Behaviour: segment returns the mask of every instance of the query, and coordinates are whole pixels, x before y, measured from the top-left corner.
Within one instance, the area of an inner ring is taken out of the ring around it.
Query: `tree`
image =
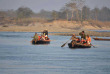
[[[85,0],[74,0],[72,1],[76,1],[75,2],[77,5],[77,15],[78,13],[78,9],[81,10],[81,19],[80,19],[82,24],[83,20],[82,19],[83,14],[82,16],[82,9],[84,6]],[[77,18],[79,16],[78,14]]]
[[[16,12],[12,9],[7,11],[6,12],[7,16],[13,18],[11,17],[16,17]]]
[[[110,9],[106,7],[104,7],[100,10],[100,14],[98,15],[101,15],[97,18],[100,19],[102,21],[110,21]]]
[[[26,7],[22,7],[18,8],[16,12],[17,12],[17,17],[20,18],[24,18],[31,17],[31,16],[33,13],[31,9]]]
[[[86,6],[85,5],[82,9],[82,20],[85,20],[90,19],[90,8],[89,8]]]
[[[76,17],[79,22],[79,10],[81,10],[81,22],[82,20],[82,9],[84,5],[85,1],[86,0],[71,0],[71,2],[66,4],[66,7],[69,7],[72,12],[71,20],[72,22],[74,12],[76,12]]]
[[[52,13],[53,18],[55,21],[58,17],[58,15],[57,11],[53,10]]]
[[[71,12],[72,12],[71,21],[73,21],[74,14],[73,16],[73,14],[77,7],[76,8],[76,3],[72,2],[65,5],[70,8]]]
[[[0,11],[0,17],[5,17],[6,16],[6,12],[4,11]]]
[[[52,17],[51,12],[43,9],[38,13],[37,12],[36,16],[44,19],[51,19]]]
[[[69,11],[70,11],[68,7],[65,7],[66,16],[67,22],[69,19]]]
[[[97,23],[98,18],[99,8],[96,8],[94,9],[95,13],[95,19]]]
[[[70,11],[68,7],[64,7],[61,9],[60,10],[62,13],[62,15],[60,14],[62,17],[66,18],[67,22],[69,19],[69,11]]]
[[[0,22],[3,21],[6,16],[6,12],[4,11],[0,11]]]

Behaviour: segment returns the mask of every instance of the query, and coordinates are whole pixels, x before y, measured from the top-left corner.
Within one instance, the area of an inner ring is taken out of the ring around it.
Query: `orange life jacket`
[[[91,38],[89,38],[91,37],[87,38],[87,41],[91,42]]]
[[[80,41],[79,37],[78,39],[77,37],[76,41]]]
[[[38,36],[38,40],[42,39],[41,38],[41,36]]]

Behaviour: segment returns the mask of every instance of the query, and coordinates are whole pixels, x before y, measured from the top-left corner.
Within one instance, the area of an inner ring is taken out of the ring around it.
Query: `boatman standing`
[[[84,31],[80,32],[79,34],[81,37],[81,43],[84,44],[86,43],[86,36]]]
[[[86,36],[84,31],[83,31],[78,34],[82,37],[80,38],[83,39],[81,38],[86,39]]]

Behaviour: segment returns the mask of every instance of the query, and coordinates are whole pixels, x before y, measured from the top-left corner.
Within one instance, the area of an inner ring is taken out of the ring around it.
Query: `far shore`
[[[110,37],[110,32],[101,32],[89,31],[85,31],[86,35],[88,35],[98,37]],[[79,32],[73,32],[71,33],[50,33],[50,35],[55,35],[68,36],[72,36],[72,34],[76,34],[74,35],[79,36]],[[81,32],[81,31],[80,30],[80,32]]]
[[[73,33],[77,35],[78,37],[79,33],[80,32],[84,30],[86,34],[90,35],[91,36],[97,36],[106,37],[110,37],[110,32],[101,32],[91,31],[94,30],[110,30],[110,27],[108,23],[107,27],[105,24],[105,26],[101,25],[102,26],[97,25],[97,26],[88,22],[87,21],[83,22],[83,25],[80,23],[73,21],[74,22],[63,21],[59,20],[61,21],[57,21],[42,23],[40,22],[32,23],[28,25],[21,25],[23,26],[11,24],[0,25],[0,32],[41,32],[46,29],[50,32],[57,32],[55,33],[48,33],[51,35],[60,35],[69,36],[73,34]],[[59,33],[60,32],[62,33]]]
[[[91,36],[98,37],[110,37],[110,32],[101,32],[91,31],[87,31],[86,29],[85,34],[86,32],[86,36],[87,34]],[[53,35],[66,36],[72,36],[72,34],[76,34],[74,35],[79,36],[79,32],[80,32],[82,31],[77,31],[77,30],[73,32],[49,32],[49,35]],[[1,31],[0,32],[35,32],[37,31]],[[39,31],[38,31],[37,32],[41,33],[43,32],[41,31],[42,32]]]

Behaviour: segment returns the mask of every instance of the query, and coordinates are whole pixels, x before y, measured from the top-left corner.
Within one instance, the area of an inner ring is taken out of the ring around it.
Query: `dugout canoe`
[[[50,44],[50,40],[40,40],[36,42],[34,41],[32,41],[32,44]]]
[[[110,39],[98,38],[92,38],[95,40],[99,40],[106,41],[110,41]]]
[[[91,48],[91,45],[79,44],[74,44],[74,46],[72,46],[72,43],[68,43],[69,48]]]

